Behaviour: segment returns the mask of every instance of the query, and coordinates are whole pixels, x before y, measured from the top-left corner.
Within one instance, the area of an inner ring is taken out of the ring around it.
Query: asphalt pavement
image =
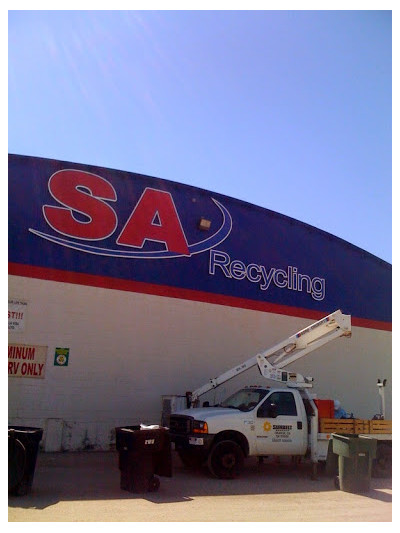
[[[139,494],[120,489],[120,471],[118,467],[118,452],[93,452],[39,453],[31,492],[24,496],[9,496],[8,522],[238,522],[390,522],[392,518],[392,480],[372,478],[370,492],[363,494],[348,493],[338,490],[334,485],[333,479],[321,473],[317,480],[312,480],[310,464],[304,463],[299,465],[267,463],[259,464],[255,458],[247,459],[242,475],[234,480],[220,480],[211,477],[207,470],[202,469],[195,471],[186,469],[173,451],[173,477],[161,477],[158,491]]]

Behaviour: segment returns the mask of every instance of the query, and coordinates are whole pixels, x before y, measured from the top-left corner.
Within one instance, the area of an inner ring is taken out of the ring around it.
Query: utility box
[[[169,422],[171,413],[186,409],[188,407],[187,402],[187,396],[181,395],[162,395],[162,405],[161,426],[165,427],[169,427]]]
[[[370,488],[372,465],[372,461],[376,458],[377,443],[376,439],[362,435],[346,435],[332,434],[333,444],[333,452],[338,455],[339,474],[338,481],[340,490],[355,493],[361,493],[368,492]]]

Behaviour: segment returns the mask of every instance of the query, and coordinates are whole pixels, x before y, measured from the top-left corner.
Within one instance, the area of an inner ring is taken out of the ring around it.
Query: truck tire
[[[240,446],[235,441],[225,440],[216,443],[212,448],[208,458],[207,465],[209,470],[213,476],[222,479],[232,479],[238,476],[243,465],[244,459],[244,454]]]
[[[376,455],[376,459],[372,462],[372,477],[377,478],[392,478],[392,447],[385,443],[378,443]]]

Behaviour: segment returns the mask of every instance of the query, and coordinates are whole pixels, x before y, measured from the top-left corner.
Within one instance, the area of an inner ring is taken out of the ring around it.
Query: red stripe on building
[[[102,288],[155,295],[166,297],[189,300],[246,309],[317,320],[332,312],[332,309],[324,312],[254,300],[194,290],[134,281],[102,276],[61,270],[14,263],[9,263],[9,274],[19,276]],[[352,316],[352,326],[388,331],[392,331],[392,323],[388,322],[359,318]]]

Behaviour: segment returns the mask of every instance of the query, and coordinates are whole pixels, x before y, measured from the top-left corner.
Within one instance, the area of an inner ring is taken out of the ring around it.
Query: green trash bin
[[[361,435],[352,435],[332,434],[332,438],[333,452],[338,455],[338,462],[339,470],[338,483],[340,490],[347,492],[358,493],[368,492],[370,489],[372,462],[376,456],[377,442],[375,438]]]

